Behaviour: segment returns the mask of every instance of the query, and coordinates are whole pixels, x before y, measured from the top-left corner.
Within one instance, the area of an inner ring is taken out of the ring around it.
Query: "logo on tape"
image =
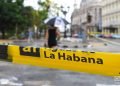
[[[28,47],[20,47],[20,55],[29,56],[41,57],[40,56],[40,48]]]

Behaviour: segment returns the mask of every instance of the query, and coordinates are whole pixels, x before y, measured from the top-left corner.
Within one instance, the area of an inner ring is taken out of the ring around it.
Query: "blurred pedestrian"
[[[29,27],[28,32],[28,42],[30,42],[28,43],[33,42],[33,36],[34,34],[31,27],[30,29]]]
[[[81,30],[80,35],[82,39],[83,44],[86,46],[88,45],[88,39],[87,41],[88,36],[87,27],[87,23],[83,23],[82,25],[81,23],[80,32]]]
[[[20,35],[21,39],[25,39],[25,33],[23,31]]]
[[[45,47],[46,45],[50,48],[53,48],[57,46],[57,42],[60,37],[60,35],[59,28],[54,26],[55,25],[48,25],[45,37]]]

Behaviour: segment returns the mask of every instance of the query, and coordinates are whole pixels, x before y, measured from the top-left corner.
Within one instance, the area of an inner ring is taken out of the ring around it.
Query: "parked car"
[[[103,38],[112,38],[112,35],[110,34],[105,35],[104,33]]]
[[[120,34],[114,34],[113,33],[112,38],[117,39],[119,39],[120,38]]]
[[[96,34],[96,38],[97,37],[103,38],[105,36],[102,34]]]
[[[75,33],[76,34],[73,34],[74,39],[75,38],[78,38],[79,36],[79,35]]]

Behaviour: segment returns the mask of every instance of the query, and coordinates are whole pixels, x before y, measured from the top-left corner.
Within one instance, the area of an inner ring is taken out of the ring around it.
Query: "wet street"
[[[113,84],[117,86],[119,86],[116,84],[118,84],[113,77],[109,77],[97,75],[88,74],[86,73],[79,73],[75,72],[67,71],[52,69],[36,67],[23,65],[18,65],[18,64],[16,65],[9,62],[5,62],[1,61],[0,64],[0,86],[105,86],[103,85],[108,86],[112,86]]]
[[[64,70],[60,70],[48,68],[37,67],[28,65],[26,65],[12,64],[11,62],[1,61],[0,62],[0,86],[120,86],[120,79],[115,77],[110,77],[106,76],[96,75],[92,74],[68,71]],[[114,52],[119,53],[120,51],[119,46],[108,44],[97,40],[91,39],[90,39],[89,43],[93,45],[92,46],[85,48],[82,46],[81,42],[74,42],[76,41],[70,43],[69,41],[64,42],[62,41],[59,45],[59,47],[63,47],[67,45],[69,45],[68,49],[70,46],[72,50],[73,49],[77,49],[93,51],[97,51],[104,52],[102,51],[109,52]],[[25,46],[43,47],[43,40],[38,40],[33,43],[28,43],[25,41],[21,42],[17,41],[15,43],[16,45]],[[77,48],[75,47],[76,45],[78,46]],[[80,66],[82,66],[81,64]],[[117,78],[117,82],[116,80]]]

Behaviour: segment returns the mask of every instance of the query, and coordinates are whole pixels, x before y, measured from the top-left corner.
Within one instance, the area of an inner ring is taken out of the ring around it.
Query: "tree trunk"
[[[40,29],[40,33],[39,36],[41,39],[42,35],[42,29]]]
[[[3,28],[1,31],[2,35],[2,39],[5,39],[5,30]]]
[[[17,38],[18,31],[18,27],[16,23],[15,32],[15,37],[17,40],[18,36]]]

